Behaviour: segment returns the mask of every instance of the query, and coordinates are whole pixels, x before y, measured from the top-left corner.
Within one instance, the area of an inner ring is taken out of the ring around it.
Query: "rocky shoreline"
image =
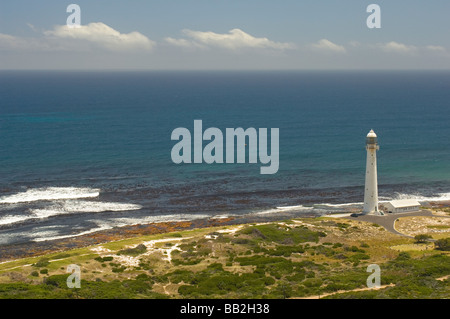
[[[199,228],[203,228],[259,222],[267,222],[289,218],[293,218],[294,216],[283,214],[278,214],[274,215],[268,215],[242,216],[214,219],[213,218],[174,222],[165,222],[145,224],[139,224],[114,228],[74,237],[38,242],[31,242],[0,246],[0,262],[8,261],[22,258],[38,256],[56,252],[61,252],[73,249],[85,247],[123,239],[149,235],[159,234]],[[314,214],[302,214],[302,217],[318,217]]]

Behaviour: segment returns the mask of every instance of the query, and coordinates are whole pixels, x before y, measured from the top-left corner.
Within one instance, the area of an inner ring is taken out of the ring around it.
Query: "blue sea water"
[[[365,166],[365,137],[371,128],[377,133],[380,146],[378,154],[378,179],[381,199],[412,197],[424,200],[450,199],[450,72],[343,72],[82,72],[6,71],[0,73],[0,245],[33,240],[37,241],[74,236],[106,228],[139,223],[251,214],[277,213],[276,207],[296,206],[292,210],[300,213],[314,211],[320,213],[345,208],[347,203],[362,203]],[[171,140],[171,132],[178,127],[186,127],[193,133],[194,120],[203,120],[203,128],[216,127],[225,132],[225,128],[279,128],[279,171],[272,175],[260,175],[260,164],[174,164],[171,159],[171,149],[176,142]]]

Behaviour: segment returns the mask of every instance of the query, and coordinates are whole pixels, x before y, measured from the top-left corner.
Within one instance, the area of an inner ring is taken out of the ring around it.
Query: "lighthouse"
[[[366,138],[366,146],[367,154],[366,167],[365,184],[364,201],[363,214],[373,214],[380,215],[378,208],[378,194],[377,171],[377,167],[376,152],[379,148],[377,140],[377,136],[372,129],[368,134]]]

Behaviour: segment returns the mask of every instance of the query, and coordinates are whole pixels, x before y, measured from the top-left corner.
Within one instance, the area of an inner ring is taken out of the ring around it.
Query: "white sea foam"
[[[120,203],[108,202],[100,202],[80,200],[70,200],[52,205],[47,208],[43,209],[32,209],[31,212],[38,218],[45,218],[53,216],[74,213],[97,213],[109,211],[115,211],[113,212],[122,211],[139,210],[143,206],[135,204]]]
[[[100,193],[99,189],[86,188],[68,187],[48,187],[44,188],[27,189],[27,191],[11,195],[0,197],[0,204],[10,204],[48,200],[72,199],[85,198],[93,198],[98,197]]]
[[[172,214],[168,215],[149,216],[138,218],[131,218],[127,217],[119,218],[115,218],[108,221],[110,223],[114,223],[114,227],[119,227],[128,225],[143,224],[163,222],[176,222],[189,221],[193,220],[210,218],[212,216],[205,214]],[[96,221],[100,224],[104,223],[106,221]]]
[[[30,219],[30,218],[28,215],[24,216],[18,216],[8,215],[1,218],[0,219],[0,225],[6,225],[13,224],[24,221]]]
[[[296,205],[294,206],[286,206],[276,207],[276,209],[284,211],[297,210],[308,210],[312,208],[313,207],[309,207],[302,205]]]
[[[141,209],[142,205],[123,203],[87,201],[85,200],[65,200],[54,203],[46,208],[38,209],[30,209],[28,214],[20,215],[8,215],[0,218],[0,225],[9,225],[35,219],[43,219],[55,216],[79,213],[98,213],[110,211],[115,212],[137,210]]]
[[[229,218],[234,215],[230,214],[219,214],[221,215],[217,215],[211,216],[211,219],[224,219]]]
[[[34,238],[30,239],[35,242],[39,242],[53,240],[62,239],[80,236],[84,235],[103,230],[107,230],[113,227],[96,227],[98,228],[93,228],[89,230],[82,232],[79,233],[75,235],[71,234],[72,235],[60,235],[58,236],[56,232],[52,232],[48,231],[33,233]],[[50,235],[55,235],[53,236],[48,236]]]
[[[315,208],[301,205],[297,205],[295,206],[284,206],[268,209],[265,210],[252,213],[254,215],[263,215],[274,214],[284,212],[303,211],[309,211],[314,209]]]
[[[343,207],[354,206],[360,206],[364,204],[363,202],[353,202],[355,203],[351,203],[335,204],[325,203],[313,205],[316,206],[323,206],[335,208]]]
[[[410,199],[414,199],[420,202],[435,201],[450,201],[450,192],[446,192],[448,193],[439,193],[434,196],[425,196],[419,193],[414,194],[396,193],[393,198],[395,200]]]

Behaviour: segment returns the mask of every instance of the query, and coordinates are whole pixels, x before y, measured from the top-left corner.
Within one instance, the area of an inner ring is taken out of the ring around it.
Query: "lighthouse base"
[[[377,211],[365,212],[363,210],[362,215],[371,215],[380,216],[384,216],[384,213],[380,211]]]

